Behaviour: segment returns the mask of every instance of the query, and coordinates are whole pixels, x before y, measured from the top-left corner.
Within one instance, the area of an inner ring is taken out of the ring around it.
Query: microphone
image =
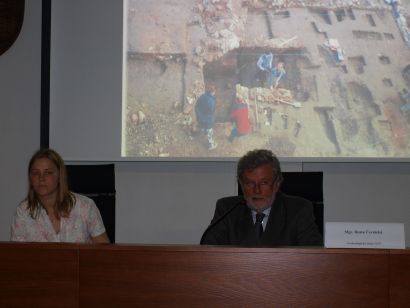
[[[235,204],[229,209],[224,213],[208,225],[202,236],[200,241],[200,245],[203,245],[203,242],[207,233],[224,218],[229,214],[236,208],[240,205],[241,205],[245,204],[245,200],[243,199],[241,200]]]

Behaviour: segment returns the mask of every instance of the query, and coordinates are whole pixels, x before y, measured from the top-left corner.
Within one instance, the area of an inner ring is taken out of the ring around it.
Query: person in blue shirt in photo
[[[201,131],[205,133],[207,138],[208,144],[208,150],[214,150],[217,146],[213,136],[213,127],[215,120],[216,98],[215,96],[216,92],[216,88],[214,84],[207,84],[205,93],[200,96],[197,101],[195,106],[195,110],[197,121],[198,127]]]
[[[258,70],[257,79],[260,83],[260,86],[264,87],[267,81],[268,82],[269,81],[271,77],[270,78],[272,68],[273,54],[267,51],[261,55],[258,60],[257,63]]]

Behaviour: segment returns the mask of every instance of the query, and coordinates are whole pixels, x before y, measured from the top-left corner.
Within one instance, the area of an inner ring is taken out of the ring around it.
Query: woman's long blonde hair
[[[54,206],[55,214],[57,218],[64,217],[68,217],[75,203],[75,197],[69,190],[66,170],[63,159],[61,157],[57,152],[51,149],[45,148],[39,150],[31,157],[28,168],[29,188],[26,200],[28,204],[27,207],[30,213],[30,216],[34,219],[36,219],[40,211],[42,206],[39,199],[36,194],[31,184],[30,176],[31,168],[35,161],[42,158],[46,158],[50,160],[57,168],[59,173],[59,181],[57,193],[56,203]]]

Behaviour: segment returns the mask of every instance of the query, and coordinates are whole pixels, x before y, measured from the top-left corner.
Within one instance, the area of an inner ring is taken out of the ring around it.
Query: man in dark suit
[[[278,190],[283,179],[278,159],[270,150],[251,150],[239,160],[237,168],[237,177],[245,196],[225,197],[217,201],[214,217],[210,225],[204,233],[200,244],[217,245],[266,246],[302,246],[323,245],[323,240],[315,222],[312,203],[305,199],[286,195]]]

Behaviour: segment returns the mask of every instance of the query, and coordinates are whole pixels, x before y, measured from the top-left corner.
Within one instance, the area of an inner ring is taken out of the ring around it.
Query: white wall
[[[11,217],[16,206],[25,196],[27,184],[27,174],[26,170],[28,161],[31,155],[40,146],[40,80],[41,50],[41,1],[26,1],[24,21],[21,32],[15,43],[7,52],[0,56],[0,195],[2,200],[0,210],[0,240],[8,240]]]
[[[406,246],[410,246],[410,163],[348,163],[316,164],[304,163],[304,171],[324,171],[324,221],[375,222],[399,222],[405,224],[406,238]]]
[[[50,146],[57,150],[65,159],[82,160],[115,160],[121,157],[122,68],[122,12],[122,1],[100,0],[52,0],[50,68]]]
[[[116,162],[117,214],[116,223],[117,242],[130,243],[170,243],[185,244],[198,243],[202,232],[212,217],[216,198],[236,193],[235,172],[235,162]],[[26,193],[26,168],[29,157],[39,145],[40,91],[40,53],[41,1],[26,1],[26,14],[22,32],[15,45],[5,54],[0,57],[0,129],[1,152],[0,193],[3,201],[0,210],[0,240],[7,240],[9,236],[9,226],[13,210]],[[309,163],[299,164],[288,163],[283,165],[284,171],[324,171],[325,221],[384,221],[403,222],[410,226],[410,163]],[[410,246],[410,227],[406,226],[407,246]]]
[[[202,233],[211,219],[216,198],[236,191],[235,177],[233,176],[235,167],[233,163],[179,162],[169,163],[138,162],[134,163],[116,163],[117,212],[116,227],[117,242],[159,243],[171,243],[175,244],[192,243],[198,243]]]

